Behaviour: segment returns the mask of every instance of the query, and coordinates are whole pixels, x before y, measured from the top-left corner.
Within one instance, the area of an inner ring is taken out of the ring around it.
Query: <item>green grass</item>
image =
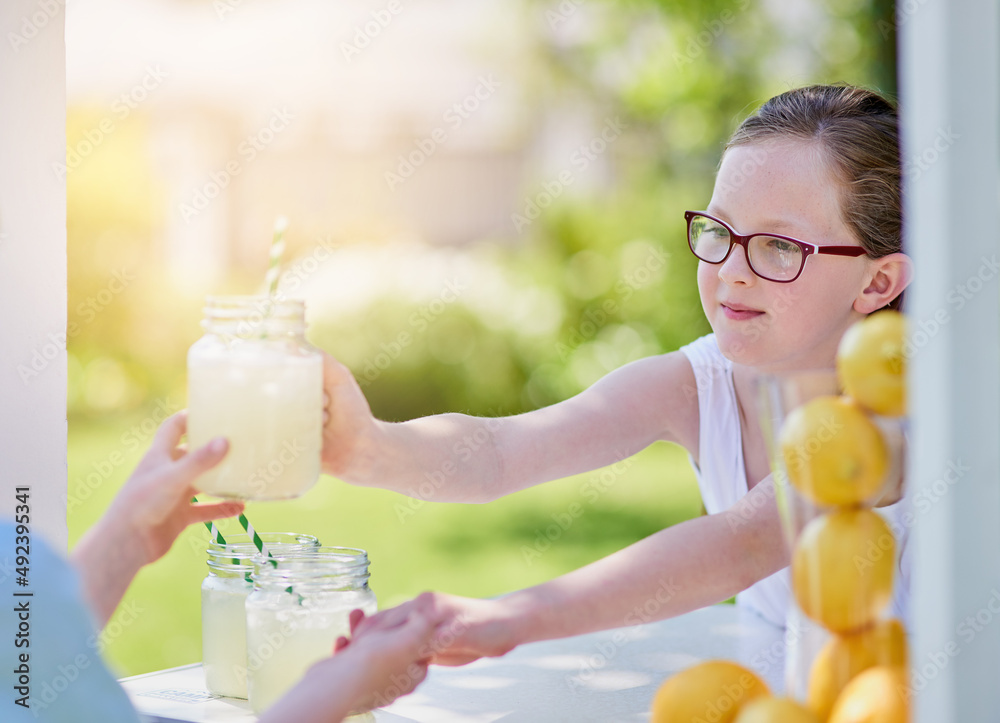
[[[248,504],[247,515],[258,530],[303,532],[317,535],[323,543],[365,548],[371,557],[371,585],[384,609],[429,589],[471,596],[492,596],[541,582],[590,562],[700,512],[701,500],[685,453],[677,446],[657,444],[634,457],[628,469],[617,475],[609,469],[552,482],[486,505],[425,503],[412,510],[409,498],[385,491],[357,488],[324,476],[307,495],[292,501]],[[132,675],[201,660],[200,583],[206,573],[205,552],[208,536],[203,526],[189,527],[166,556],[139,574],[105,633],[105,656],[120,675]],[[125,436],[140,418],[69,423],[70,546],[99,518],[148,445],[147,439],[136,450]],[[95,467],[111,473],[85,500],[77,491]],[[223,534],[241,531],[235,520],[220,523]]]

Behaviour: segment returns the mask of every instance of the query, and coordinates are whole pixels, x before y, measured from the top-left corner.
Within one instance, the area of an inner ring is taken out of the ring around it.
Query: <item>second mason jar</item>
[[[253,570],[252,557],[258,552],[248,534],[229,535],[224,544],[214,540],[209,543],[207,565],[209,571],[201,587],[202,613],[203,666],[207,689],[215,695],[247,699],[247,654],[245,601],[254,588],[251,577]],[[260,536],[267,548],[279,554],[319,546],[319,541],[314,536],[294,533],[261,533]]]
[[[367,553],[359,549],[325,546],[276,556],[271,560],[258,556],[254,558],[254,590],[246,600],[248,691],[251,707],[258,713],[267,708],[298,682],[313,664],[331,655],[338,636],[349,636],[349,612],[360,608],[368,616],[377,611],[376,597],[368,586],[369,564]]]
[[[193,449],[220,435],[229,439],[230,450],[221,463],[198,478],[198,491],[219,497],[260,500],[284,499],[299,496],[313,486],[319,476],[322,435],[322,354],[305,341],[305,303],[298,300],[278,300],[263,296],[208,297],[204,312],[204,336],[192,345],[188,353],[188,445]]]

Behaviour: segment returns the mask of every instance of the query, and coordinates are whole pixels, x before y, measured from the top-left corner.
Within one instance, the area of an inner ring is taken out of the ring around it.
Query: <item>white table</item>
[[[648,721],[650,699],[665,678],[704,659],[723,658],[741,662],[762,675],[776,692],[783,689],[784,632],[734,605],[719,605],[660,622],[521,646],[502,658],[481,660],[458,669],[433,666],[426,680],[416,692],[373,714],[377,723],[478,723],[536,721]],[[256,720],[246,701],[214,697],[206,692],[200,664],[123,679],[122,683],[138,710],[149,718],[201,723],[247,723]]]

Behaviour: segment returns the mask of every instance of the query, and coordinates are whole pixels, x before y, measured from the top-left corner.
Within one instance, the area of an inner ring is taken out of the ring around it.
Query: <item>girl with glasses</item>
[[[325,471],[351,483],[386,488],[424,499],[430,483],[435,501],[486,502],[530,486],[609,465],[661,439],[679,444],[690,453],[708,515],[669,527],[604,559],[548,582],[488,601],[431,593],[361,622],[360,630],[398,623],[415,609],[436,622],[462,620],[461,633],[437,642],[434,663],[457,664],[506,653],[517,645],[673,616],[730,598],[782,626],[790,596],[787,577],[788,554],[783,541],[768,460],[755,405],[754,381],[762,373],[833,367],[839,339],[850,325],[880,308],[897,306],[911,277],[911,262],[901,251],[900,167],[897,110],[874,92],[849,86],[810,86],[774,96],[740,125],[724,150],[712,197],[704,211],[688,211],[688,245],[700,260],[697,277],[702,306],[714,332],[675,352],[637,361],[611,373],[574,398],[523,415],[489,420],[452,413],[393,424],[376,421],[349,370],[328,358],[325,385],[330,401],[323,453]]]

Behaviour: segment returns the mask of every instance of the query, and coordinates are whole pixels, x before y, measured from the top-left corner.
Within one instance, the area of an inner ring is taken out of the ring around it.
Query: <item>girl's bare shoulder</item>
[[[608,375],[595,386],[624,406],[661,432],[659,438],[668,441],[677,442],[689,450],[697,451],[698,431],[698,395],[696,378],[690,362],[683,352],[677,351],[641,359],[626,365]]]

